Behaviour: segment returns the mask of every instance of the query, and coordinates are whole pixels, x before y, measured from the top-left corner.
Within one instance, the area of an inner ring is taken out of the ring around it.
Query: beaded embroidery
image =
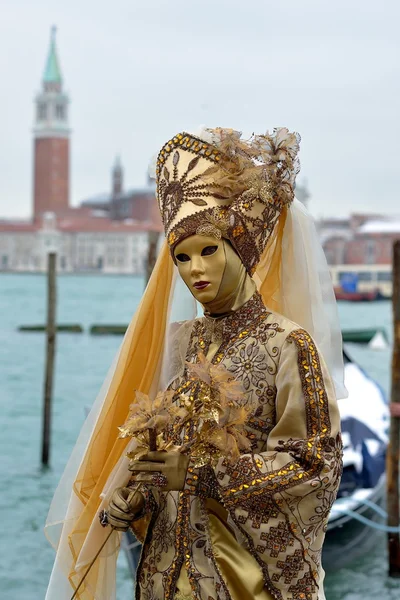
[[[249,273],[253,274],[282,210],[293,200],[295,177],[299,170],[297,155],[300,137],[283,128],[243,141],[239,132],[222,129],[209,130],[215,142],[211,144],[184,132],[178,134],[165,144],[158,155],[156,172],[158,202],[172,256],[175,245],[190,234],[211,235],[219,239],[223,236],[229,240],[241,258]]]
[[[191,177],[190,173],[196,166],[200,159],[200,156],[193,158],[189,163],[185,171],[179,177],[178,172],[180,157],[180,150],[176,150],[173,156],[173,172],[172,177],[166,165],[163,170],[163,177],[159,179],[158,192],[159,204],[165,229],[168,230],[181,205],[185,202],[189,202],[197,206],[207,206],[205,198],[214,196],[211,186],[201,182],[201,173]]]
[[[260,495],[266,493],[273,494],[313,478],[324,468],[324,449],[334,445],[330,437],[330,423],[327,397],[317,351],[313,340],[306,331],[299,329],[289,334],[287,340],[290,344],[293,340],[298,348],[298,364],[303,390],[307,423],[307,440],[294,440],[290,439],[286,442],[281,442],[275,449],[279,452],[286,452],[297,458],[276,470],[268,470],[266,474],[259,468],[256,460],[241,470],[236,469],[231,475],[231,485],[229,489],[224,490],[225,502],[233,503],[244,494],[245,497]],[[231,468],[228,465],[226,472]]]
[[[230,600],[229,592],[220,574],[211,543],[204,504],[205,498],[213,498],[225,506],[233,523],[241,533],[249,551],[260,566],[266,587],[275,600],[317,600],[321,548],[329,510],[335,498],[341,471],[341,448],[340,433],[333,433],[338,423],[331,424],[323,371],[314,342],[308,334],[277,315],[267,312],[257,292],[251,300],[234,314],[220,320],[222,343],[213,360],[222,364],[239,378],[248,377],[248,395],[257,401],[255,413],[247,425],[253,445],[253,453],[242,455],[236,465],[220,465],[214,470],[206,466],[198,470],[189,465],[185,488],[182,493],[160,492],[158,514],[153,521],[153,539],[148,537],[143,552],[144,558],[139,569],[140,589],[136,596],[142,600],[173,600],[181,566],[185,565],[193,591],[193,598],[200,600]],[[286,344],[295,346],[296,352],[291,354],[292,367],[300,376],[301,392],[305,407],[304,425],[307,435],[305,440],[286,438],[263,454],[270,433],[276,424],[276,392],[275,378],[278,373],[282,349]],[[196,361],[199,347],[206,353],[210,338],[216,334],[214,319],[195,319],[186,359],[191,362]],[[172,385],[178,395],[183,392],[196,397],[196,387],[184,375]],[[166,505],[160,496],[169,495],[170,509],[175,515],[172,526],[164,512]],[[294,459],[280,468],[274,468],[274,461],[284,452]],[[301,503],[304,498],[314,498],[306,511]],[[159,555],[163,547],[168,548],[169,558]],[[163,590],[155,587],[162,576]],[[176,536],[171,553],[172,535]],[[143,567],[148,574],[144,580]]]

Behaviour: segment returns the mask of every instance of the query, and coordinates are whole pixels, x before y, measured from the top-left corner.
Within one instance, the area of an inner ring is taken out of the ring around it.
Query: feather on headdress
[[[248,140],[243,140],[240,132],[229,129],[207,129],[202,138],[186,133],[178,134],[165,144],[158,155],[156,172],[158,202],[171,251],[179,241],[195,233],[208,235],[213,231],[216,236],[228,238],[238,253],[250,274],[254,272],[266,244],[283,209],[293,201],[295,178],[299,170],[298,154],[300,137],[297,133],[291,133],[285,128],[279,128],[262,135],[254,135]]]

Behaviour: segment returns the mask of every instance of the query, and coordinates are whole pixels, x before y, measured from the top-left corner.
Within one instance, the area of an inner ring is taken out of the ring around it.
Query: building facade
[[[392,265],[392,250],[394,241],[400,239],[400,219],[390,219],[386,217],[372,214],[368,215],[353,214],[347,219],[324,219],[316,223],[328,263],[333,266],[342,264],[361,265]]]
[[[124,274],[145,274],[150,233],[163,231],[157,206],[154,188],[149,185],[147,189],[124,191],[123,180],[124,175],[121,160],[117,160],[112,171],[111,192],[93,197],[76,208],[69,205],[69,144],[70,132],[68,118],[69,99],[63,90],[63,80],[59,64],[56,45],[56,31],[53,27],[41,90],[35,99],[33,175],[33,215],[30,221],[0,221],[0,272],[44,272],[47,268],[47,256],[50,251],[57,252],[57,271],[66,273],[81,272]]]
[[[66,273],[135,274],[141,275],[145,273],[148,247],[148,228],[130,223],[111,223],[106,219],[100,219],[95,225],[91,219],[78,225],[65,219],[57,220],[55,213],[44,213],[41,221],[30,225],[14,223],[5,225],[0,223],[0,270],[4,272],[45,272],[47,268],[47,256],[49,252],[57,252],[57,270],[61,273]]]
[[[392,292],[392,261],[393,245],[395,241],[400,239],[400,219],[389,219],[379,215],[368,215],[352,214],[349,219],[325,219],[318,222],[317,226],[326,257],[329,265],[334,286],[338,297],[343,297],[347,294],[369,294],[385,298],[390,297]]]

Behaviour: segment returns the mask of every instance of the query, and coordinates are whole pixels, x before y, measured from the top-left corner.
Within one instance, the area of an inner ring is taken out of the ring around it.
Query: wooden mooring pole
[[[393,346],[390,414],[391,412],[390,429],[390,439],[387,458],[387,498],[388,526],[399,528],[400,520],[399,466],[400,456],[400,240],[394,243],[393,250],[393,294],[392,298],[393,308]],[[388,533],[389,571],[389,577],[400,577],[400,536],[399,532]]]
[[[42,465],[47,467],[49,463],[51,428],[51,412],[53,381],[53,377],[56,337],[56,252],[48,253],[47,290],[47,328],[46,359],[44,389],[43,420],[42,445]]]

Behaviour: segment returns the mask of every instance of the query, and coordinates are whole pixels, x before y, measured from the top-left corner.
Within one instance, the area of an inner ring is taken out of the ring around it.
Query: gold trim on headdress
[[[248,140],[243,140],[239,131],[218,128],[206,131],[212,142],[204,141],[187,133],[179,133],[162,147],[157,160],[157,198],[171,252],[176,244],[184,238],[194,234],[213,235],[219,239],[223,236],[229,240],[237,251],[250,274],[254,272],[269,238],[284,207],[290,204],[294,197],[295,178],[299,170],[298,154],[300,137],[297,133],[291,133],[284,127],[262,135],[254,135]]]

